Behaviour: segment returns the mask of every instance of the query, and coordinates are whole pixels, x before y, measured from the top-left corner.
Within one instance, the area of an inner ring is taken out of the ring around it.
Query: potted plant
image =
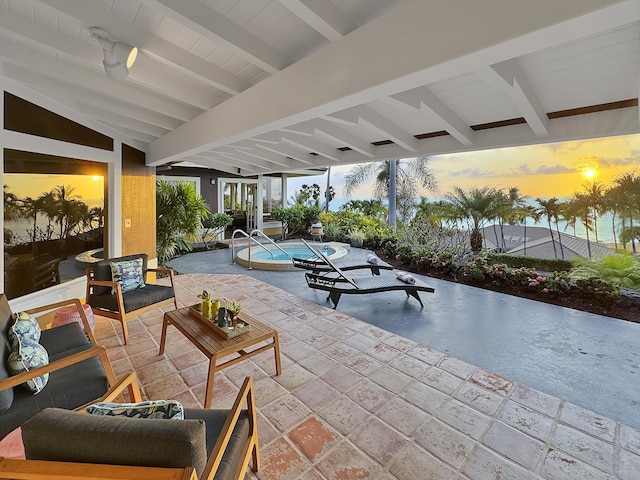
[[[357,228],[349,230],[349,237],[351,246],[357,248],[362,248],[365,240],[367,236],[365,232],[360,229]]]
[[[229,313],[231,321],[228,324],[230,328],[235,328],[237,323],[237,318],[239,314],[243,307],[241,303],[237,302],[232,299],[228,299],[230,300],[226,300],[226,309]]]
[[[328,223],[324,225],[324,235],[325,241],[334,241],[338,239],[341,234],[341,231],[338,225],[333,223]]]

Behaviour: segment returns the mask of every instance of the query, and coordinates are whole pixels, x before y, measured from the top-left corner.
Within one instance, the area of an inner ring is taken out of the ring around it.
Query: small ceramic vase
[[[235,329],[237,322],[237,315],[233,315],[230,311],[229,314],[228,327],[231,329]]]
[[[217,323],[218,327],[223,328],[225,328],[227,325],[226,317],[227,313],[225,308],[224,307],[220,307],[218,311],[218,319]]]
[[[202,303],[202,315],[206,318],[211,318],[212,316],[212,302],[209,300],[203,300]]]

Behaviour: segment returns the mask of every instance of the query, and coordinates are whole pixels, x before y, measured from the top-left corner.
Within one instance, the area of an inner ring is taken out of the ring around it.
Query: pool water
[[[252,259],[269,260],[290,260],[289,256],[288,256],[277,248],[273,248],[270,253],[257,247],[252,253]],[[302,247],[290,247],[282,246],[281,248],[289,253],[293,257],[304,259],[313,259],[317,258],[308,248]],[[318,249],[325,255],[329,256],[335,253],[334,249],[327,246],[324,246]]]

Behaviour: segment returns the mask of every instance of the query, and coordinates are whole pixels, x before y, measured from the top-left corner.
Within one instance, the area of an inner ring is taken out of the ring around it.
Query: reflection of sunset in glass
[[[104,177],[98,175],[94,176],[84,175],[60,175],[38,174],[25,174],[5,173],[3,177],[3,182],[7,187],[8,191],[15,194],[20,198],[28,197],[37,198],[56,187],[61,185],[71,187],[75,195],[90,207],[103,206],[104,190]]]

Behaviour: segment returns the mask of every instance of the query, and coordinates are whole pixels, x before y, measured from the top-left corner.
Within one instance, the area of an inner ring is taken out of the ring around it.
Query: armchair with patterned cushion
[[[45,409],[22,426],[22,435],[27,460],[0,459],[0,478],[36,479],[41,480],[65,478],[118,479],[212,479],[235,480],[243,479],[251,459],[253,472],[259,469],[257,422],[252,378],[247,376],[230,410],[183,409],[183,420],[172,416],[145,415],[128,408],[122,409],[122,415],[109,415],[102,412],[98,415],[58,409]]]
[[[102,398],[109,399],[122,392],[125,385],[131,396],[134,392],[130,376],[118,382],[104,348],[96,344],[84,310],[79,299],[73,299],[39,307],[14,315],[5,295],[0,294],[0,440],[43,409],[50,407],[73,409]],[[48,311],[75,304],[83,326],[75,322],[48,329],[41,330],[37,320],[31,315]]]
[[[125,345],[128,341],[127,319],[138,315],[147,311],[173,303],[177,309],[173,279],[173,273],[172,269],[148,268],[147,263],[148,257],[146,253],[131,255],[103,260],[86,269],[87,281],[86,301],[92,308],[95,314],[118,320],[122,325]],[[170,282],[169,286],[148,283],[147,276],[148,272],[162,273],[168,275]]]

